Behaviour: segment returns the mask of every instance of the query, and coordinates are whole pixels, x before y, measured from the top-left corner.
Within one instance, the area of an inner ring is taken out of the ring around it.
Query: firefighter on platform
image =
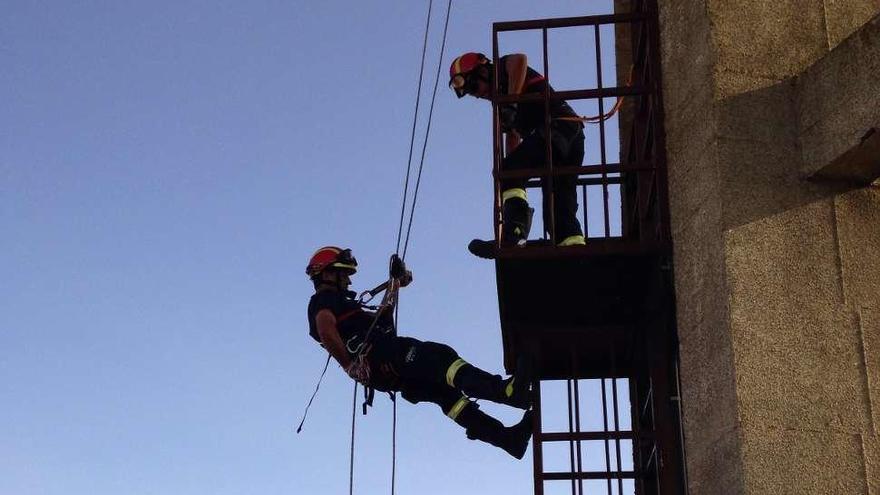
[[[503,171],[543,167],[545,163],[546,137],[544,100],[503,105],[499,110],[502,131],[506,134],[506,156],[500,166]],[[556,233],[551,232],[551,210],[548,193],[543,195],[544,228],[559,246],[583,245],[585,241],[577,215],[576,175],[557,176],[553,178],[554,213]],[[584,154],[584,141],[583,124],[580,118],[564,100],[550,100],[552,158],[554,168],[582,165]],[[501,186],[502,208],[501,246],[525,246],[530,228],[533,209],[529,207],[525,186],[528,178],[502,179]],[[495,68],[484,54],[469,52],[455,58],[450,67],[450,86],[459,98],[467,95],[491,101]],[[525,54],[511,54],[499,58],[498,74],[500,95],[513,95],[543,92],[545,88],[552,93],[544,77],[529,66]],[[495,242],[474,239],[469,245],[469,251],[478,256],[492,259],[495,255]]]
[[[393,320],[393,297],[376,312],[365,309],[354,292],[349,291],[350,277],[356,272],[357,263],[350,250],[327,246],[316,250],[305,271],[314,284],[315,292],[308,304],[309,334],[327,350],[352,378],[364,385],[382,391],[399,391],[404,399],[412,403],[425,401],[437,404],[447,416],[465,428],[468,438],[483,441],[501,448],[519,460],[524,455],[532,430],[528,379],[520,372],[506,379],[486,372],[466,362],[450,346],[397,335]],[[507,428],[498,420],[484,413],[471,398],[488,400],[526,410],[521,422]],[[413,278],[396,256],[391,267],[391,285],[386,290],[395,295],[397,286],[407,286]]]

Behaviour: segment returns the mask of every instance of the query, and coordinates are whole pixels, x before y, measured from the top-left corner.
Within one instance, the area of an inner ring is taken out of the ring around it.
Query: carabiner
[[[386,281],[372,289],[363,291],[358,297],[358,304],[365,305],[371,301],[376,295],[380,293],[386,289],[389,283],[390,282]]]
[[[358,295],[357,301],[360,305],[364,306],[368,304],[375,296],[370,290],[365,290]]]
[[[353,355],[358,355],[365,344],[365,342],[357,342],[359,335],[354,335],[344,344],[349,353]],[[356,343],[353,350],[352,347],[352,343]]]

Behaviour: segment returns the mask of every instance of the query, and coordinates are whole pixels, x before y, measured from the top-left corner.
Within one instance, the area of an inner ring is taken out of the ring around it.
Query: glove
[[[345,368],[346,373],[354,380],[364,385],[368,385],[370,381],[370,368],[365,356],[362,355],[351,362],[347,368]]]
[[[507,132],[514,130],[517,117],[517,109],[515,104],[507,104],[499,106],[499,120],[502,131]]]
[[[390,277],[396,279],[400,279],[404,277],[407,273],[406,266],[403,260],[396,254],[391,256],[390,273]]]

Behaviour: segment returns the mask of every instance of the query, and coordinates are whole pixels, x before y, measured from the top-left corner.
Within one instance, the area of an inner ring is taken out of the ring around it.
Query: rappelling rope
[[[405,259],[410,237],[426,153],[427,144],[430,134],[431,124],[447,37],[452,0],[447,0],[447,6],[441,45],[434,85],[422,147],[419,165],[413,190],[412,202],[410,208],[405,239],[402,234],[408,196],[413,154],[420,102],[420,97],[423,80],[433,0],[429,0],[418,81],[403,195],[399,220],[395,254],[400,256],[401,262]],[[390,278],[385,296],[364,338],[365,343],[369,341],[369,337],[381,314],[389,305],[394,304],[399,285],[396,280]],[[396,468],[396,439],[397,405],[394,394],[392,394],[393,409],[392,420],[392,456],[391,495],[395,494]],[[355,417],[356,399],[353,403],[350,468],[350,495],[353,495],[354,465]],[[359,359],[367,352],[368,346],[364,345],[359,349],[357,357]],[[395,305],[395,328],[398,315],[399,306]],[[401,251],[401,238],[404,238],[402,254]],[[355,382],[355,398],[357,393],[357,382]]]
[[[357,395],[358,382],[354,382],[352,415],[351,424],[350,470],[350,480],[349,495],[353,495],[354,453],[355,430],[355,426]]]
[[[429,32],[433,0],[429,0],[428,11],[426,17],[420,68],[415,101],[407,163],[407,167],[405,176],[403,196],[401,207],[396,247],[394,252],[399,254],[402,228],[404,220],[404,216],[408,193],[412,161],[419,110],[422,83],[423,79]]]
[[[422,149],[417,177],[414,190],[410,214],[403,251],[401,255],[401,259],[405,259],[415,212],[417,198],[425,160],[427,145],[430,133],[433,113],[442,66],[448,30],[452,0],[448,0],[443,33],[432,95],[424,139],[422,145]]]

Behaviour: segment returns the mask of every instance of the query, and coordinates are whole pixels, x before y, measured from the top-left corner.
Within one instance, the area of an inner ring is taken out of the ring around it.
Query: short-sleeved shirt
[[[336,319],[337,329],[344,343],[348,344],[355,337],[355,341],[362,341],[366,335],[375,318],[375,313],[364,309],[355,299],[356,293],[348,291],[322,290],[312,296],[308,306],[309,332],[310,336],[320,343],[320,337],[317,330],[316,317],[317,313],[325,309],[330,311]],[[375,330],[377,334],[386,332],[394,324],[389,320],[390,316],[387,311],[380,317]]]
[[[514,127],[520,135],[526,136],[537,130],[543,129],[544,123],[544,102],[539,100],[534,102],[522,102],[517,104],[517,114]],[[542,93],[546,86],[552,94],[554,90],[548,84],[545,77],[532,68],[527,66],[525,81],[521,94],[532,93]],[[558,117],[577,117],[576,112],[563,100],[550,100],[550,113],[551,119]],[[506,61],[509,55],[499,58],[499,89],[502,95],[509,94]],[[584,126],[580,122],[551,120],[555,130],[560,130],[574,134]]]

